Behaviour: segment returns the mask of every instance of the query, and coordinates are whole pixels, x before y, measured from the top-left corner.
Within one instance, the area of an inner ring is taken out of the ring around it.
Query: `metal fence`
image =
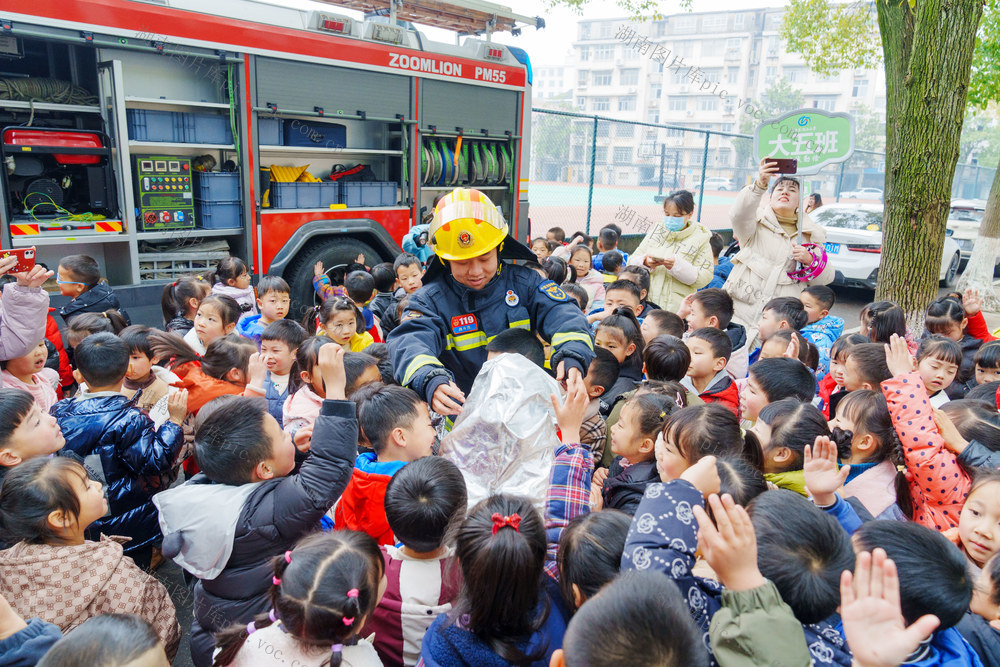
[[[662,218],[662,196],[681,188],[694,191],[697,219],[711,229],[729,228],[728,213],[738,190],[753,179],[758,167],[752,156],[752,136],[742,134],[664,124],[624,120],[565,111],[535,108],[532,115],[530,211],[532,237],[544,236],[546,230],[559,225],[569,234],[578,229],[589,233],[613,222],[622,227],[624,235],[644,233],[645,222]],[[862,188],[884,189],[885,154],[858,148],[847,162],[826,167],[818,174],[801,177],[805,193],[819,192],[825,202],[880,203],[879,194],[867,194]],[[971,165],[958,165],[953,183],[952,198],[987,199],[996,169]]]

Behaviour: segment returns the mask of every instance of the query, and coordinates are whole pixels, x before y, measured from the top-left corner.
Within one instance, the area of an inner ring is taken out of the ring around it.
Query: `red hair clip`
[[[505,527],[512,527],[514,530],[519,532],[519,527],[521,522],[521,518],[519,514],[515,513],[509,516],[505,516],[495,512],[492,516],[493,525],[492,532],[493,536],[497,534],[499,530]]]

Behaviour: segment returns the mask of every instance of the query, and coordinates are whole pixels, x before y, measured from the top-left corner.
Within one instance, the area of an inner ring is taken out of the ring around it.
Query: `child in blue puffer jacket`
[[[56,419],[66,441],[59,455],[70,455],[81,459],[90,476],[106,486],[110,514],[95,521],[89,530],[88,539],[99,542],[101,534],[132,538],[123,551],[141,567],[149,567],[153,549],[161,540],[157,511],[152,502],[153,494],[168,487],[173,480],[184,440],[181,424],[187,414],[187,390],[181,390],[168,395],[169,420],[157,430],[146,412],[135,407],[137,397],[130,399],[119,393],[129,366],[129,350],[124,341],[109,333],[98,333],[87,337],[75,347],[78,381],[88,385],[73,398],[60,401],[49,411]]]

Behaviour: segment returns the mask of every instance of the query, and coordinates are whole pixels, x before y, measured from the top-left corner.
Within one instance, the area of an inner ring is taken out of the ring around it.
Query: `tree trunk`
[[[997,257],[1000,256],[1000,167],[998,167],[990,191],[984,215],[972,253],[962,278],[957,289],[964,290],[967,286],[978,290],[983,300],[983,309],[987,311],[1000,312],[1000,302],[993,283]]]
[[[876,299],[894,301],[905,311],[910,329],[919,334],[927,304],[936,298],[952,181],[957,162],[976,33],[983,9],[983,0],[918,0],[911,11],[908,1],[880,0],[876,3],[885,64],[887,128],[883,237],[883,249]]]

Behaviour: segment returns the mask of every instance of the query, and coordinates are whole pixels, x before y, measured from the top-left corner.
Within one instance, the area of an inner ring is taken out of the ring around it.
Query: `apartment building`
[[[882,70],[844,70],[829,77],[810,72],[799,55],[786,52],[779,33],[784,9],[770,8],[721,12],[681,13],[641,25],[622,19],[581,20],[566,68],[574,71],[573,102],[577,111],[623,120],[665,124],[724,132],[738,132],[748,105],[754,107],[771,84],[782,76],[802,92],[805,106],[845,113],[864,105],[885,116],[885,84]],[[693,174],[700,174],[704,151],[705,134],[613,123],[598,123],[595,180],[605,184],[656,184],[662,161],[670,177],[665,187],[690,186]],[[729,177],[738,176],[741,168],[731,138],[711,136],[707,175]],[[579,180],[588,174],[591,122],[575,121],[570,150],[570,179]]]
[[[538,67],[533,72],[533,79],[532,94],[534,100],[545,100],[555,97],[572,95],[575,82],[575,71],[572,67],[565,65],[556,66]]]

